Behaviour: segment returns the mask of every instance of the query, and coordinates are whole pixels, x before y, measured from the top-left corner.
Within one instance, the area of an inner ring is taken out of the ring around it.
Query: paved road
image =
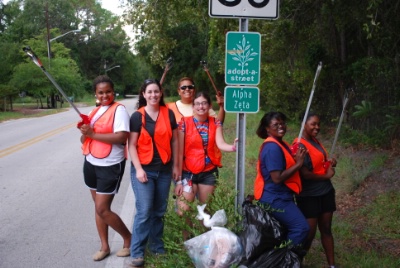
[[[90,258],[100,247],[94,220],[94,208],[89,191],[83,183],[82,169],[83,157],[81,153],[79,139],[80,133],[75,126],[79,118],[74,110],[44,117],[13,120],[0,123],[0,268],[37,267],[44,268],[69,267],[124,267],[127,258],[116,258],[115,254],[101,262],[95,262]],[[119,214],[131,230],[134,209],[134,200],[129,177],[130,164],[128,162],[120,191],[113,204],[113,210]],[[112,230],[109,235],[112,254],[122,247],[122,239]],[[120,102],[125,104],[130,114],[133,112],[137,99],[128,99]],[[86,114],[95,107],[81,108],[81,112]]]

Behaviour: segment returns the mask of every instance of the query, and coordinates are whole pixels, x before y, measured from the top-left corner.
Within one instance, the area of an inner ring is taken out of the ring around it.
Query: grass
[[[17,104],[13,104],[13,111],[0,112],[0,122],[6,121],[8,120],[24,118],[37,117],[58,113],[65,110],[65,108],[53,109],[37,109],[37,105],[35,104],[21,104],[15,103]]]
[[[399,267],[399,260],[391,254],[377,251],[374,247],[365,248],[366,242],[372,237],[398,239],[399,233],[399,194],[381,195],[382,200],[378,199],[375,204],[359,212],[355,217],[366,219],[366,231],[354,227],[355,220],[351,218],[343,219],[334,213],[333,226],[333,232],[335,239],[336,260],[340,267]],[[184,219],[178,216],[174,211],[174,202],[170,200],[165,222],[165,231],[164,238],[168,253],[163,259],[153,258],[145,258],[150,267],[194,267],[183,245],[182,230],[189,230],[193,237],[207,231],[195,218],[196,214],[196,203],[192,204],[192,211],[186,216],[196,223],[192,228],[187,225]],[[333,180],[337,193],[337,199],[355,190],[362,181],[373,172],[382,168],[386,160],[384,153],[367,156],[359,161],[347,155],[338,155],[339,163]],[[223,163],[224,167],[220,169],[220,181],[209,209],[211,215],[219,209],[224,209],[228,217],[227,229],[237,232],[240,219],[235,208],[235,187],[236,155],[231,153],[223,153]],[[246,153],[245,168],[245,194],[253,194],[253,181],[255,177],[255,169],[259,150],[262,140],[256,136],[255,132],[263,113],[246,115],[246,142],[245,149]],[[310,253],[306,257],[306,267],[310,268],[327,266],[318,232]],[[224,133],[226,141],[231,142],[236,136],[236,114],[227,113],[224,125]],[[289,123],[285,140],[290,142],[298,135],[299,127],[295,124]],[[389,213],[395,215],[395,219],[388,217]]]
[[[395,242],[400,240],[400,208],[399,210],[400,196],[398,192],[394,191],[380,195],[377,199],[346,217],[340,217],[337,212],[334,215],[332,228],[335,240],[335,254],[337,262],[341,268],[350,267],[370,268],[379,267],[400,267],[398,246]],[[186,251],[182,234],[182,230],[188,230],[193,237],[208,231],[195,219],[196,213],[196,203],[191,204],[192,210],[187,215],[193,222],[193,228],[187,225],[185,219],[178,216],[175,212],[172,190],[169,205],[165,221],[164,239],[167,252],[166,256],[154,256],[148,255],[146,259],[147,267],[194,267]],[[367,177],[383,168],[388,157],[383,153],[366,154],[358,157],[345,151],[338,153],[338,165],[333,181],[336,191],[337,200],[354,191]],[[212,216],[218,209],[224,209],[228,218],[227,228],[237,233],[240,219],[235,207],[236,154],[230,153],[223,153],[223,163],[224,167],[220,169],[220,179],[213,201],[208,207],[209,212]],[[255,177],[255,169],[259,150],[262,140],[256,136],[255,132],[263,113],[259,112],[258,114],[246,114],[245,177],[245,194],[251,194],[253,190],[253,181]],[[305,268],[322,267],[327,267],[325,258],[318,232],[312,247],[306,258]],[[236,136],[236,114],[227,113],[224,128],[225,140],[231,143]],[[289,123],[285,140],[290,142],[298,135],[299,127],[296,123]],[[0,112],[0,120],[24,117],[28,115]],[[87,98],[88,105],[93,105],[93,98]],[[42,112],[57,112],[57,109],[49,109]],[[398,252],[397,257],[393,252]],[[214,107],[217,111],[219,107]]]

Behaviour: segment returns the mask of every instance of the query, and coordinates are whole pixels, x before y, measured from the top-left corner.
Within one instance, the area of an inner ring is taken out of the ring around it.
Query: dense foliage
[[[400,59],[399,46],[400,36],[397,29],[400,24],[400,19],[397,15],[400,10],[400,1],[378,0],[355,1],[343,0],[318,1],[312,0],[299,1],[289,0],[281,0],[279,18],[273,21],[249,19],[249,31],[259,32],[262,36],[262,80],[259,86],[261,93],[261,105],[264,110],[281,110],[294,119],[301,117],[306,107],[318,62],[323,61],[323,68],[312,103],[312,109],[322,114],[323,122],[335,126],[342,111],[342,103],[348,92],[354,90],[346,117],[347,127],[361,131],[371,138],[369,142],[381,145],[388,144],[389,140],[400,136],[399,124],[400,120]],[[201,70],[199,60],[207,60],[212,74],[218,87],[222,90],[224,86],[224,71],[225,37],[226,31],[239,31],[239,20],[214,18],[208,16],[208,0],[187,1],[181,0],[164,1],[150,0],[126,0],[127,17],[141,35],[136,48],[159,72],[166,58],[171,56],[177,61],[167,81],[167,87],[174,88],[179,77],[186,75],[193,76],[200,89],[212,89],[207,77]]]
[[[144,78],[137,75],[141,72],[135,71],[141,63],[140,58],[134,55],[131,50],[130,41],[123,29],[123,21],[118,17],[107,10],[102,9],[99,3],[94,0],[86,0],[82,1],[74,0],[69,1],[57,0],[11,0],[6,3],[0,2],[0,51],[1,63],[0,93],[2,110],[9,110],[13,100],[23,93],[42,102],[43,97],[51,100],[48,104],[49,109],[55,107],[54,100],[58,92],[54,86],[41,71],[22,51],[23,46],[30,46],[42,62],[47,71],[58,83],[68,96],[73,96],[75,100],[85,95],[93,95],[91,82],[96,76],[107,73],[116,83],[116,91],[121,94],[132,94],[135,89],[139,88],[141,82]],[[79,29],[81,32],[72,32]]]
[[[16,98],[22,90],[31,96],[42,97],[56,93],[49,81],[42,81],[39,74],[30,77],[36,81],[23,81],[30,76],[25,73],[36,66],[24,67],[26,56],[19,50],[25,45],[31,45],[37,54],[50,66],[49,71],[60,79],[68,74],[63,83],[69,95],[79,96],[91,92],[90,83],[94,77],[105,72],[115,80],[118,93],[135,94],[144,78],[161,78],[167,58],[173,57],[174,61],[164,83],[166,96],[176,95],[176,84],[180,77],[189,76],[194,78],[198,89],[212,92],[211,84],[200,63],[204,59],[219,90],[224,89],[225,35],[227,31],[239,31],[239,19],[210,18],[208,14],[209,0],[119,0],[117,4],[124,5],[124,16],[120,18],[101,8],[96,0],[72,1],[54,0],[13,0],[4,4],[0,1],[0,42],[1,58],[0,95],[1,99]],[[342,104],[348,92],[353,91],[346,114],[343,134],[359,132],[361,141],[378,145],[388,145],[400,136],[400,54],[399,49],[400,1],[378,0],[357,1],[353,0],[305,1],[281,0],[279,18],[275,20],[249,19],[248,24],[249,31],[261,33],[262,38],[261,75],[261,108],[267,111],[272,109],[283,111],[292,119],[300,119],[306,107],[312,86],[317,65],[321,61],[323,65],[311,107],[322,115],[322,122],[335,127],[342,110]],[[47,40],[76,29],[81,29],[80,33],[66,36],[51,42],[52,58],[48,61]],[[133,25],[136,36],[134,48],[123,29],[123,22]],[[110,69],[118,65],[118,69]]]

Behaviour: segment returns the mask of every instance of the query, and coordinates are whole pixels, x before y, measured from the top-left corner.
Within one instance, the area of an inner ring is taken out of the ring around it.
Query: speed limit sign
[[[269,19],[277,19],[279,12],[279,5],[278,0],[209,0],[209,13],[210,17],[221,17],[230,18],[234,17],[241,18]]]

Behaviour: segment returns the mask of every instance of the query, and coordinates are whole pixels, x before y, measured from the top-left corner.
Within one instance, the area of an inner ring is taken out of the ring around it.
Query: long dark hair
[[[137,109],[138,109],[147,105],[147,102],[143,95],[143,94],[146,90],[147,86],[152,84],[156,84],[159,88],[161,92],[162,93],[164,93],[163,92],[162,87],[160,83],[157,79],[146,79],[142,85],[141,85],[139,93],[139,97],[137,105]],[[162,94],[161,96],[160,99],[160,103],[159,101],[160,106],[166,106],[165,102],[164,101],[164,94]]]
[[[286,120],[286,115],[280,112],[269,112],[264,115],[260,121],[259,125],[256,131],[256,133],[260,138],[265,139],[269,136],[268,135],[266,128],[269,127],[270,123],[271,123],[272,119],[280,120],[285,122]]]

